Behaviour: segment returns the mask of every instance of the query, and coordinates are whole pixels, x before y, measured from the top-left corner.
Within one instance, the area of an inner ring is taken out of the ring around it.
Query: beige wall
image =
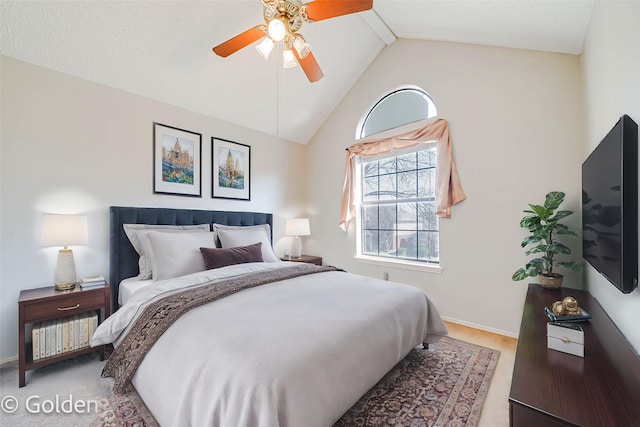
[[[523,211],[529,202],[542,202],[547,191],[558,190],[567,192],[566,208],[578,212],[580,207],[580,167],[583,151],[582,104],[578,56],[438,42],[398,40],[383,51],[346,96],[309,144],[308,212],[312,217],[312,237],[307,239],[307,252],[322,255],[326,262],[354,272],[381,278],[386,270],[392,280],[423,288],[434,301],[444,317],[512,335],[518,334],[527,282],[512,282],[511,274],[528,260],[519,244],[526,232],[518,226]],[[427,91],[435,101],[440,117],[449,120],[454,154],[462,183],[468,199],[452,209],[452,219],[440,221],[442,274],[438,274],[363,264],[354,260],[356,244],[354,226],[346,234],[338,228],[337,223],[346,147],[354,142],[355,127],[364,111],[383,94],[403,84],[415,84]],[[565,279],[567,287],[582,287],[581,274],[567,273]],[[576,259],[580,260],[580,241],[574,238],[573,247]],[[577,213],[567,223],[579,230],[580,219]]]
[[[1,69],[1,190],[0,329],[0,360],[17,356],[17,303],[19,290],[50,285],[52,281],[57,249],[39,247],[40,220],[42,212],[73,213],[88,213],[89,246],[74,248],[78,277],[95,274],[108,275],[108,206],[113,205],[155,206],[181,208],[242,210],[274,213],[274,241],[279,255],[288,247],[288,241],[282,237],[285,218],[303,213],[306,160],[303,146],[159,102],[35,66],[2,56]],[[153,194],[152,175],[152,125],[154,121],[202,134],[202,198],[196,198]],[[211,139],[212,135],[251,145],[251,202],[211,199]],[[218,98],[210,102],[225,102]]]
[[[587,132],[583,153],[584,158],[592,151],[623,114],[628,114],[636,123],[640,125],[640,2],[627,1],[623,2],[595,2],[581,60],[582,66],[586,104],[586,126]],[[626,295],[621,293],[612,285],[588,265],[584,279],[588,289],[599,301],[603,307],[638,353],[640,352],[640,289],[636,289],[633,293]]]

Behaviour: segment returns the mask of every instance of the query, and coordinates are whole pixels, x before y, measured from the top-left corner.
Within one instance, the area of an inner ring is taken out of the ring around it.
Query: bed
[[[272,215],[263,213],[212,211],[156,208],[110,207],[111,243],[110,278],[113,306],[120,308],[98,328],[91,341],[93,346],[112,342],[116,348],[105,367],[105,374],[116,378],[114,390],[120,392],[133,385],[160,425],[229,426],[331,426],[415,346],[436,341],[448,333],[434,305],[423,292],[413,287],[348,273],[332,267],[272,260]],[[203,230],[179,230],[174,234],[156,230],[142,232],[160,255],[164,250],[175,251],[154,262],[153,278],[130,279],[141,275],[143,255],[139,255],[124,230],[126,223],[144,226],[189,227],[216,224],[211,242],[222,249],[201,250],[206,264],[221,253],[244,251],[253,253],[245,261],[177,276],[155,276],[163,258],[169,266],[177,257],[174,246],[181,249],[181,238],[186,241],[211,238]],[[262,241],[253,243],[245,240],[259,231]],[[123,299],[118,295],[122,281],[128,295]]]

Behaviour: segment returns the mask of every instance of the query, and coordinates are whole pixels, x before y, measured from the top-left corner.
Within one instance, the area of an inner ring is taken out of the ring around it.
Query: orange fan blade
[[[222,57],[226,57],[230,55],[261,38],[265,35],[264,31],[259,27],[254,27],[226,41],[212,49],[216,54]]]
[[[316,0],[309,3],[308,2],[306,10],[309,20],[314,21],[318,21],[335,17],[368,10],[372,8],[373,4],[373,0]]]
[[[297,49],[292,49],[297,60],[300,65],[305,73],[309,81],[313,83],[321,79],[324,75],[311,51],[305,58],[301,58],[296,50]]]

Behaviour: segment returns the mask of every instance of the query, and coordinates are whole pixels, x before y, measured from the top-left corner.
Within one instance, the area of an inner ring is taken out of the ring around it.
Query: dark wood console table
[[[578,426],[617,426],[621,427],[640,426],[640,359],[598,303],[588,292],[564,288],[557,290],[545,289],[536,284],[529,284],[522,320],[509,398],[511,427]],[[548,349],[546,338],[546,324],[548,320],[544,313],[544,307],[569,295],[575,297],[582,308],[592,315],[592,320],[580,323],[584,330],[585,352],[584,358]]]

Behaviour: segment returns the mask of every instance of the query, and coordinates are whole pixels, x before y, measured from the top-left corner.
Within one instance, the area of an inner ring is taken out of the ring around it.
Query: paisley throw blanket
[[[121,394],[126,391],[135,372],[149,350],[163,333],[181,316],[192,309],[243,290],[279,281],[316,273],[340,270],[334,267],[326,266],[317,266],[305,263],[301,263],[294,267],[281,270],[275,270],[252,273],[207,284],[169,296],[149,305],[138,318],[131,330],[109,358],[103,370],[102,377],[113,377],[115,381],[113,388],[114,393]]]

